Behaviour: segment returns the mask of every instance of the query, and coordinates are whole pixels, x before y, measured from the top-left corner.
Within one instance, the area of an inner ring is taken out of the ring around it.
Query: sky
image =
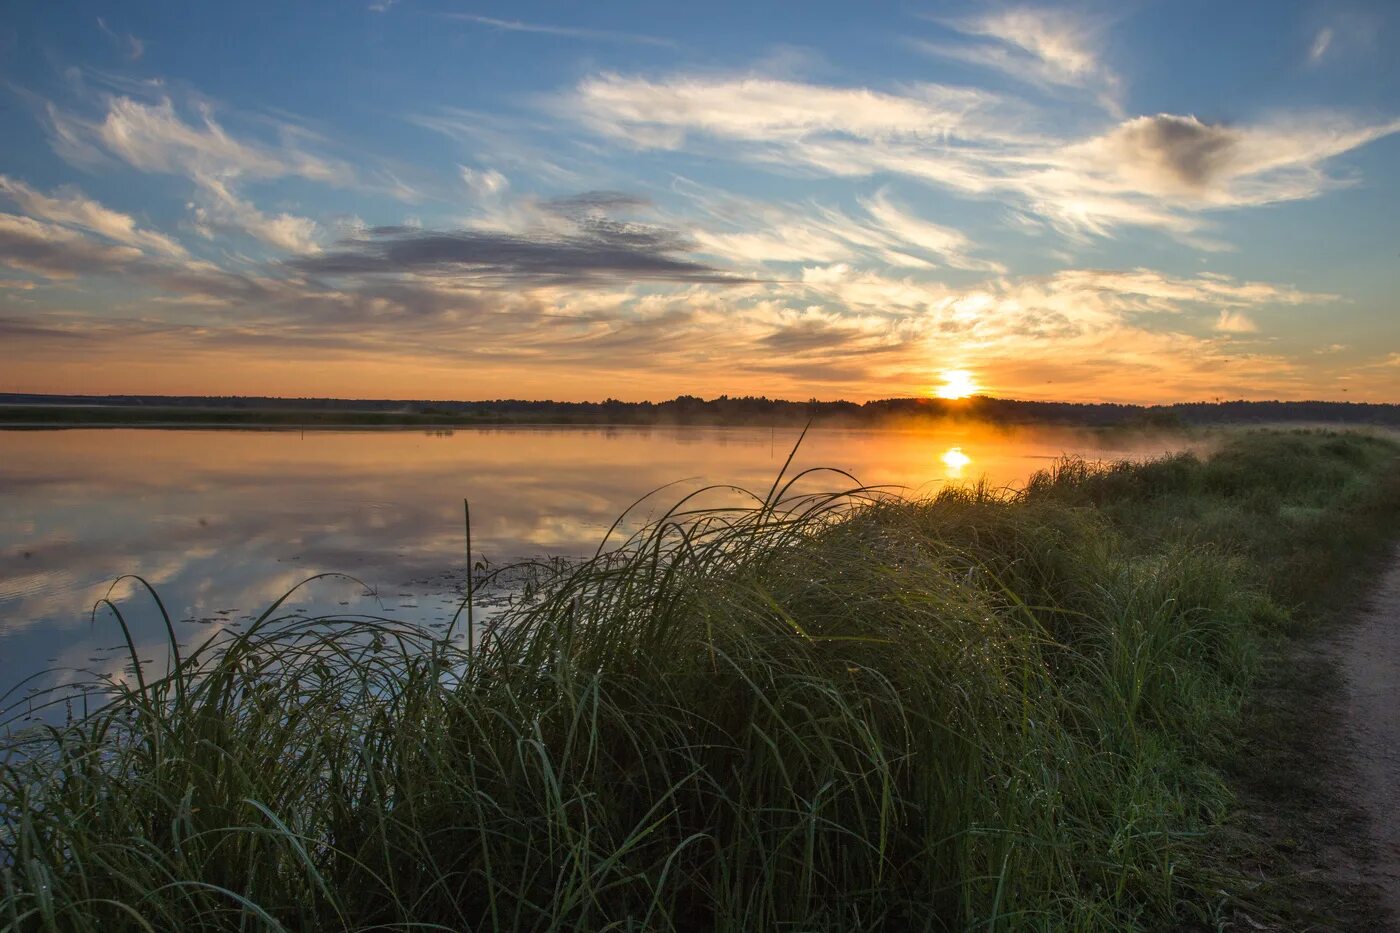
[[[421,398],[665,399],[684,393],[863,399],[932,394],[950,382],[1002,398],[1137,402],[1253,398],[1400,402],[1400,3],[1301,0],[1084,3],[461,3],[438,0],[200,3],[6,3],[0,41],[0,391]]]

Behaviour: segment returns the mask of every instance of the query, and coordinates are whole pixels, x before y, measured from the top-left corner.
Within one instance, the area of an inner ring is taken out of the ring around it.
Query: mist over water
[[[444,627],[459,605],[465,565],[462,499],[471,500],[474,553],[494,565],[540,556],[579,556],[593,552],[616,517],[640,497],[671,483],[632,512],[628,531],[705,484],[730,483],[764,494],[798,438],[795,429],[683,427],[528,427],[423,431],[68,430],[0,433],[0,683],[5,689],[34,672],[53,667],[118,674],[128,661],[116,623],[90,608],[122,574],[139,574],[156,587],[187,642],[245,624],[293,586],[317,573],[342,572],[361,580],[322,579],[298,591],[285,610],[302,614],[367,613]],[[935,492],[943,483],[986,479],[994,485],[1017,485],[1064,453],[1099,459],[1150,456],[1186,446],[1180,436],[1040,429],[1006,430],[964,424],[903,430],[812,429],[790,468],[830,467],[846,471],[865,484],[901,487],[914,494]],[[128,580],[113,591],[147,656],[161,663],[165,653],[163,627],[150,599]],[[827,472],[805,480],[810,490],[844,488],[850,480]],[[712,505],[740,503],[739,493],[714,490],[701,501]]]

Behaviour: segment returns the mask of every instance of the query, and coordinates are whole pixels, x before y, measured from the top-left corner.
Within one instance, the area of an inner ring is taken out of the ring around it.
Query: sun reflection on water
[[[964,453],[960,446],[953,446],[941,455],[941,459],[946,468],[945,473],[948,478],[962,478],[964,469],[972,462],[971,457]]]

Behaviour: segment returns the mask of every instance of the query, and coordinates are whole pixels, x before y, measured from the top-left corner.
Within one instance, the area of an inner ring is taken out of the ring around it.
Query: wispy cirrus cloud
[[[103,17],[98,17],[96,21],[101,31],[120,47],[128,61],[137,61],[143,57],[145,50],[145,42],[134,34],[128,33],[119,33],[108,26]]]
[[[1339,301],[1340,295],[1308,292],[1293,287],[1258,281],[1241,281],[1228,275],[1208,273],[1191,276],[1174,276],[1146,268],[1128,270],[1065,270],[1048,277],[1055,290],[1082,296],[1091,292],[1108,296],[1117,301],[1134,300],[1136,304],[1118,306],[1135,310],[1174,311],[1183,302],[1230,307],[1272,304],[1286,305],[1327,304]]]
[[[1218,331],[1226,333],[1242,334],[1255,333],[1258,329],[1253,319],[1241,311],[1227,309],[1223,309],[1220,314],[1215,326]]]
[[[560,149],[532,141],[532,137],[548,134],[557,128],[545,121],[497,114],[457,107],[442,107],[405,114],[405,122],[443,135],[470,152],[472,161],[507,168],[512,175],[524,175],[553,186],[574,187],[587,183],[587,173],[581,170],[574,156]]]
[[[972,255],[978,248],[967,235],[956,229],[915,216],[902,206],[893,202],[887,191],[882,189],[869,199],[862,199],[861,203],[875,223],[888,234],[891,249],[921,251],[939,258],[943,263],[959,269],[998,272],[1005,272],[1007,268],[998,262],[977,258]]]
[[[166,235],[139,227],[131,216],[112,210],[74,190],[64,190],[46,195],[11,177],[0,174],[0,196],[16,204],[25,214],[69,227],[90,231],[116,242],[170,256],[184,256],[187,252],[182,245]]]
[[[1118,75],[1103,62],[1101,45],[1107,22],[1072,10],[1043,7],[1011,7],[972,17],[933,20],[965,36],[985,41],[939,42],[914,40],[914,45],[930,54],[999,70],[1021,81],[1038,86],[1050,85],[1091,91],[1112,113],[1122,114],[1118,98],[1122,82]]]
[[[1342,60],[1357,62],[1370,58],[1378,49],[1386,32],[1384,14],[1380,12],[1380,7],[1369,8],[1363,5],[1351,5],[1347,7],[1337,5],[1318,8],[1324,20],[1315,26],[1310,39],[1306,44],[1305,63],[1310,67],[1319,67],[1327,63]]]
[[[1159,114],[1120,121],[1091,136],[1076,138],[1029,132],[1020,113],[994,94],[925,84],[893,92],[743,76],[684,75],[663,79],[607,74],[583,79],[554,106],[594,133],[639,149],[703,151],[707,155],[757,163],[778,171],[845,177],[897,174],[966,196],[1002,200],[1072,236],[1108,236],[1121,227],[1155,228],[1207,247],[1205,211],[1308,199],[1347,182],[1325,171],[1327,161],[1400,130],[1400,119],[1362,120],[1340,112],[1311,111],[1253,124],[1211,124],[1193,115]]]
[[[479,199],[495,199],[502,195],[509,187],[509,180],[504,174],[494,169],[476,169],[466,166],[459,166],[460,177],[469,190]]]
[[[139,170],[172,174],[198,173],[221,178],[272,178],[292,176],[320,182],[349,186],[355,182],[355,172],[348,163],[312,152],[302,147],[290,127],[284,127],[283,139],[276,145],[239,139],[222,126],[209,103],[195,103],[193,121],[181,115],[168,95],[148,102],[124,95],[108,95],[103,98],[103,114],[96,120],[53,108],[48,112],[57,152],[82,163],[90,159],[93,152],[104,152]]]
[[[976,256],[981,247],[959,230],[917,216],[882,187],[870,197],[857,199],[861,212],[854,213],[814,202],[799,204],[768,203],[709,190],[687,180],[678,180],[676,189],[702,211],[702,218],[692,222],[691,233],[702,251],[739,263],[823,263],[861,260],[897,267],[930,270],[945,266],[964,270],[1004,272],[1003,264]]]
[[[625,43],[673,48],[677,43],[673,40],[655,36],[622,31],[533,23],[511,19],[504,19],[469,13],[449,13],[444,15],[449,19],[476,24],[507,32],[529,33],[582,40]]]
[[[814,84],[755,75],[680,75],[660,80],[606,73],[585,78],[553,108],[556,114],[578,120],[596,132],[640,148],[677,149],[686,145],[689,135],[746,141],[775,148],[832,134],[867,140],[915,137],[940,145],[964,139],[1019,139],[1022,135],[991,112],[1002,99],[981,90],[922,84],[904,93]]]
[[[1194,309],[1202,313],[1258,307],[1332,303],[1340,300],[1337,295],[1304,292],[1293,287],[1216,275],[1176,276],[1145,268],[1125,270],[1067,269],[1045,276],[998,277],[977,285],[958,288],[909,276],[892,277],[842,264],[804,268],[802,285],[835,298],[841,306],[863,313],[921,312],[933,318],[939,331],[958,329],[984,334],[1027,336],[1051,328],[1071,335],[1112,323],[1120,323],[1126,314],[1178,314]]]
[[[1318,31],[1309,48],[1307,57],[1310,64],[1316,65],[1322,61],[1332,46],[1335,31],[1330,27],[1324,27]]]
[[[287,123],[280,127],[281,137],[276,144],[239,138],[225,129],[208,103],[195,103],[193,120],[181,115],[170,96],[161,95],[150,101],[123,95],[107,95],[102,98],[103,112],[99,118],[87,118],[49,106],[48,111],[54,149],[71,160],[88,166],[98,159],[113,158],[143,172],[186,176],[195,186],[195,199],[189,204],[195,229],[208,238],[216,232],[240,232],[273,247],[298,253],[315,252],[319,227],[314,220],[284,211],[267,215],[238,190],[245,182],[289,177],[344,187],[358,184],[357,171],[342,160],[312,152],[302,145],[304,135]]]
[[[319,252],[320,226],[314,220],[285,212],[270,215],[260,210],[252,202],[236,195],[226,180],[210,176],[196,176],[195,180],[202,195],[202,203],[192,205],[195,229],[210,240],[219,232],[235,231],[247,234],[272,247],[298,254]]]
[[[110,273],[143,256],[142,251],[132,246],[103,243],[60,225],[40,221],[24,216],[0,213],[0,262],[11,268],[52,278],[71,279],[82,275]]]

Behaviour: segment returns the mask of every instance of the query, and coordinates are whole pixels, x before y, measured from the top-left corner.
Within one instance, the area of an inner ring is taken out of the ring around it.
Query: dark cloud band
[[[575,231],[567,234],[511,234],[486,231],[434,231],[401,227],[372,229],[366,237],[343,241],[335,250],[290,261],[288,266],[309,274],[344,276],[406,273],[462,275],[540,285],[615,284],[620,281],[641,280],[680,283],[734,284],[752,281],[682,255],[692,244],[672,230],[654,226],[613,221],[599,217],[579,218]]]

